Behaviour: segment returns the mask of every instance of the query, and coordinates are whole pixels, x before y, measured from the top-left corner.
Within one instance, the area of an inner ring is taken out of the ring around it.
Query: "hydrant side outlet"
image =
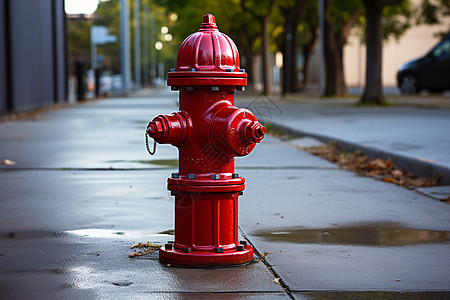
[[[248,155],[263,138],[266,130],[250,110],[234,107],[234,90],[243,90],[247,83],[247,74],[239,66],[239,54],[234,42],[227,36],[219,31],[213,15],[206,14],[198,32],[192,34],[184,40],[179,49],[176,68],[168,74],[167,84],[179,92],[180,111],[169,115],[158,115],[147,125],[147,134],[157,142],[170,144],[179,148],[179,172],[168,179],[168,188],[175,197],[175,242],[166,247],[162,247],[159,252],[160,261],[173,266],[204,267],[239,265],[253,260],[253,248],[245,243],[240,243],[238,235],[238,197],[245,188],[245,179],[236,173],[234,167],[234,157]]]

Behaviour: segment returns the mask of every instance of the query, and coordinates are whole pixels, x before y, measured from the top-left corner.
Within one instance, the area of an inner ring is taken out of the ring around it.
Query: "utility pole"
[[[138,89],[141,87],[141,61],[140,40],[140,12],[139,14],[140,6],[140,0],[134,0],[134,17],[135,21],[134,28],[135,38],[134,36],[135,48],[135,88]]]
[[[318,13],[319,17],[319,46],[320,50],[319,57],[319,92],[320,96],[324,96],[324,0],[319,0],[319,9]]]
[[[130,62],[130,55],[129,32],[129,0],[121,0],[120,25],[120,38],[121,60],[122,86],[124,95],[128,94],[130,86],[131,73]]]
[[[156,36],[155,28],[156,30],[156,24],[155,19],[153,14],[151,12],[150,17],[151,22],[150,31],[150,50],[151,48],[150,57],[150,70],[151,84],[155,83],[154,82],[154,78],[156,77],[156,52],[155,48]]]
[[[149,34],[148,29],[149,15],[149,11],[148,7],[146,3],[143,3],[144,16],[143,23],[143,72],[144,78],[143,82],[148,85],[149,75],[149,43],[148,36]]]

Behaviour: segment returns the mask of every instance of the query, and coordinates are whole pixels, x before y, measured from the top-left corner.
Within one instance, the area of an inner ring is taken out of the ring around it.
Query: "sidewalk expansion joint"
[[[257,256],[259,260],[263,262],[269,272],[275,277],[274,281],[280,285],[286,294],[288,296],[292,299],[295,299],[290,288],[287,284],[281,277],[274,269],[272,265],[265,259],[265,255],[261,254],[261,253],[252,242],[249,238],[244,232],[240,226],[238,226],[239,230],[241,234],[253,248],[254,252]]]
[[[298,170],[321,170],[334,171],[341,170],[337,167],[328,167],[308,166],[258,166],[244,166],[242,167],[236,166],[236,169],[260,170],[285,170],[289,169]]]
[[[63,167],[59,168],[55,167],[14,167],[8,168],[4,167],[0,167],[0,172],[13,171],[149,171],[156,170],[154,171],[165,170],[173,170],[177,167],[166,167],[144,168],[98,168],[68,167]],[[310,166],[305,167],[301,166],[284,166],[264,167],[252,166],[244,167],[240,167],[238,166],[235,168],[245,170],[316,170],[333,171],[337,171],[341,169],[334,167],[316,167]]]
[[[158,290],[154,291],[145,291],[142,293],[149,294],[209,294],[207,295],[214,294],[280,294],[283,292],[279,291],[271,291],[255,290],[245,291],[231,290],[209,291],[195,291],[177,290],[173,290],[169,291],[165,290],[157,291]]]
[[[150,171],[155,170],[153,171],[166,170],[173,170],[176,168],[172,167],[167,167],[145,168],[64,168],[66,167],[60,168],[45,168],[41,167],[33,168],[1,168],[0,166],[0,172],[19,171]]]

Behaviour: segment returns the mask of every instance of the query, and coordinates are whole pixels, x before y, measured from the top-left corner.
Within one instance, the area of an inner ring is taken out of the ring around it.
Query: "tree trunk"
[[[347,94],[344,67],[344,57],[343,52],[350,30],[357,18],[360,12],[360,8],[357,8],[352,14],[349,19],[341,28],[339,32],[335,34],[335,43],[337,51],[337,57],[338,57],[336,74],[337,72],[336,93],[337,96],[343,96]]]
[[[270,42],[268,27],[270,20],[270,16],[261,16],[262,32],[262,53],[263,79],[264,93],[267,95],[273,95],[272,88],[272,83],[270,57],[270,50],[269,46]]]
[[[293,6],[288,7],[284,10],[285,24],[285,32],[283,50],[282,88],[282,94],[294,92],[298,90],[298,81],[297,58],[298,40],[297,27],[299,22],[306,12],[306,0],[296,0]]]
[[[336,83],[335,81],[336,87],[336,91],[335,95],[338,96],[345,96],[347,92],[346,86],[344,69],[343,54],[343,49],[345,45],[345,41],[346,39],[341,36],[341,32],[335,36],[335,42],[337,54],[336,69]]]
[[[294,20],[292,24],[293,30],[292,40],[290,52],[291,52],[292,59],[291,61],[292,63],[290,77],[291,77],[291,81],[290,91],[293,93],[297,91],[298,91],[298,74],[297,61],[298,39],[297,29],[298,23],[298,18],[294,17]]]
[[[318,28],[314,28],[311,32],[311,37],[308,42],[304,45],[303,50],[304,59],[303,66],[303,84],[305,85],[309,83],[310,82],[309,75],[309,62],[318,39]]]
[[[333,26],[331,21],[329,8],[330,0],[324,0],[324,23],[325,27],[324,31],[325,69],[325,95],[337,95],[337,91],[338,73],[337,75],[339,57],[338,52],[335,41],[335,37],[333,31]]]
[[[245,57],[245,67],[244,65],[247,75],[247,89],[250,91],[255,91],[256,81],[254,69],[254,55],[249,47],[241,47],[242,50]]]
[[[367,48],[366,82],[363,95],[361,99],[361,103],[368,103],[383,104],[384,98],[382,87],[382,44],[381,25],[383,5],[380,1],[363,0],[366,11],[366,50]]]
[[[283,50],[283,56],[282,79],[282,94],[291,93],[292,79],[291,75],[292,73],[292,43],[293,31],[292,20],[294,17],[292,11],[288,10],[284,13],[285,17],[285,30]]]

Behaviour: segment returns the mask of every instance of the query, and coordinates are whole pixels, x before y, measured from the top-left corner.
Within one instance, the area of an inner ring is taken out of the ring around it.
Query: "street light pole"
[[[149,10],[147,5],[144,1],[143,6],[144,11],[143,28],[143,67],[144,83],[148,85],[149,73],[148,75],[149,69],[149,45],[148,34],[149,36],[148,30],[149,14]]]
[[[324,96],[324,41],[324,0],[319,0],[319,9],[318,13],[319,17],[319,46],[320,50],[319,57],[319,92],[320,96]]]
[[[155,19],[153,13],[151,13],[150,16],[151,25],[150,26],[150,45],[153,46],[149,48],[151,48],[150,57],[150,70],[151,84],[153,84],[154,79],[156,76],[156,53],[154,48],[153,47],[156,41],[156,34],[155,30],[156,28],[156,24]]]
[[[135,38],[134,36],[135,48],[135,85],[136,89],[139,89],[141,85],[141,61],[140,40],[140,18],[139,9],[140,3],[139,5],[140,0],[134,0],[134,17],[135,21],[134,28]]]
[[[123,86],[122,86],[124,94],[128,94],[130,83],[131,72],[130,67],[130,55],[129,32],[129,0],[121,0],[120,25],[120,38],[121,60],[121,69]]]

